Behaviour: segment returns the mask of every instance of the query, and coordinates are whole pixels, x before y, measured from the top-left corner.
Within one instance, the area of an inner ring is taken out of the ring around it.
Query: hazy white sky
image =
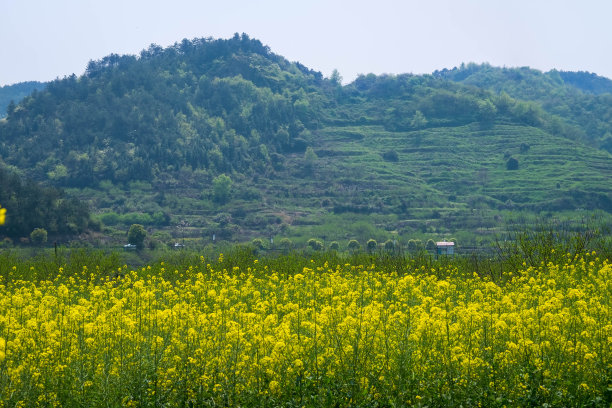
[[[165,47],[185,38],[208,37],[227,38],[238,32],[259,39],[273,51],[292,61],[297,61],[328,76],[335,67],[348,83],[361,73],[429,73],[437,69],[450,68],[464,62],[487,62],[497,66],[528,66],[545,71],[551,69],[588,71],[612,78],[612,1],[604,0],[395,0],[338,0],[198,0],[0,0],[0,85],[30,80],[44,81],[72,74],[82,75],[89,60],[101,58],[111,53],[134,54],[154,43]]]

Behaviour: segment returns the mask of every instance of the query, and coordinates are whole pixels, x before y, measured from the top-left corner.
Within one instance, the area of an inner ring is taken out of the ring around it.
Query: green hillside
[[[505,77],[505,70],[476,65],[428,75],[363,75],[349,85],[341,86],[337,77],[325,78],[319,73],[274,54],[258,41],[239,35],[227,40],[200,39],[178,43],[165,49],[153,45],[136,57],[112,55],[89,64],[85,76],[52,81],[45,89],[26,98],[0,122],[0,157],[5,164],[16,167],[35,180],[64,188],[69,195],[89,204],[95,216],[105,224],[106,242],[121,242],[130,223],[145,224],[154,240],[165,243],[181,237],[205,243],[212,239],[247,242],[255,237],[289,237],[299,244],[312,237],[326,241],[355,239],[400,240],[456,237],[471,245],[503,231],[509,221],[533,221],[537,216],[579,221],[596,211],[607,221],[612,213],[612,157],[606,147],[611,95],[585,89],[605,89],[600,81],[578,76],[558,82],[529,69],[526,75],[535,78],[529,86]],[[580,101],[589,103],[579,113],[575,108]]]
[[[29,82],[24,82],[0,87],[0,119],[6,117],[8,109],[12,102],[16,104],[34,91],[44,89],[46,83],[34,81],[27,81]]]
[[[553,133],[563,133],[566,137],[584,141],[593,146],[612,152],[612,80],[585,72],[565,72],[553,70],[545,73],[527,67],[519,68],[499,68],[484,64],[480,65],[469,64],[450,70],[437,71],[433,74],[437,77],[475,86],[498,93],[502,92],[518,99],[535,101],[546,111],[553,115]]]
[[[7,210],[6,223],[0,228],[0,234],[4,239],[0,246],[21,239],[27,239],[32,231],[39,228],[44,229],[51,238],[73,238],[79,234],[85,232],[88,228],[99,230],[99,224],[91,220],[88,206],[74,198],[67,197],[62,191],[52,187],[43,187],[30,180],[24,180],[18,175],[0,168],[0,205]]]

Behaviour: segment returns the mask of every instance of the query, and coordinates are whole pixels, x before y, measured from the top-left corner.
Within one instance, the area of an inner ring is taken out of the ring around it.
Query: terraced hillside
[[[573,220],[577,223],[597,212],[604,222],[610,222],[612,209],[612,155],[602,147],[605,134],[593,138],[593,126],[600,130],[605,117],[589,122],[588,115],[565,118],[538,99],[524,100],[483,87],[453,82],[448,75],[365,75],[347,86],[276,55],[259,42],[243,35],[227,40],[186,40],[164,50],[153,45],[138,56],[111,56],[90,63],[85,75],[54,81],[16,106],[0,124],[0,156],[4,164],[39,182],[63,187],[68,194],[88,203],[105,228],[93,238],[94,243],[123,243],[126,229],[133,223],[146,225],[152,242],[171,243],[181,237],[198,244],[223,241],[249,241],[254,238],[290,238],[299,245],[311,238],[345,243],[350,239],[397,240],[455,238],[473,244],[503,232],[509,221],[533,222],[537,218]],[[589,101],[595,113],[608,111],[606,92],[592,98],[575,88],[569,93]],[[545,80],[538,98],[558,82]],[[536,75],[529,86],[538,86]]]
[[[546,214],[575,219],[587,218],[593,210],[610,211],[610,157],[605,153],[546,133],[536,128],[501,124],[483,130],[477,123],[459,127],[430,128],[411,132],[390,132],[379,126],[332,126],[317,131],[316,165],[311,172],[305,171],[303,153],[286,154],[284,168],[267,177],[245,179],[235,178],[236,188],[231,202],[219,205],[203,197],[200,185],[170,189],[160,198],[159,190],[145,183],[131,183],[129,192],[107,190],[104,199],[98,190],[69,190],[85,199],[97,198],[96,205],[104,211],[104,203],[114,203],[114,197],[128,197],[125,203],[145,213],[154,213],[152,206],[170,207],[180,214],[175,224],[165,229],[177,237],[204,238],[210,242],[214,233],[217,240],[249,240],[255,237],[291,237],[299,242],[315,237],[329,241],[347,242],[350,238],[406,241],[412,238],[460,237],[470,245],[481,239],[490,239],[505,228],[508,218]],[[507,170],[508,157],[517,158],[518,170]],[[386,160],[382,157],[391,150],[397,152],[397,160]]]

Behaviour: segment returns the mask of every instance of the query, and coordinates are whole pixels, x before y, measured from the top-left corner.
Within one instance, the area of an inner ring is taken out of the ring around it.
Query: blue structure
[[[440,241],[442,242],[436,242],[436,254],[439,255],[454,255],[454,242]]]

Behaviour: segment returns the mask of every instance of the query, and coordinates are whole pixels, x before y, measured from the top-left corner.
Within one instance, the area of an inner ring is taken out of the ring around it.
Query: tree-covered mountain
[[[552,115],[551,130],[555,133],[562,132],[566,137],[587,142],[589,144],[612,152],[612,80],[585,72],[566,72],[553,70],[545,73],[527,67],[519,68],[503,68],[493,67],[487,64],[478,65],[473,63],[449,70],[435,71],[434,76],[508,95],[516,99],[532,101],[536,103]]]
[[[37,228],[45,229],[52,237],[57,236],[71,237],[85,231],[89,227],[93,227],[95,223],[90,223],[90,214],[88,206],[75,198],[67,197],[62,191],[52,187],[43,187],[32,181],[23,179],[15,173],[0,168],[0,205],[7,210],[6,223],[0,227],[0,236],[4,236],[12,239],[27,238],[32,231]]]
[[[19,103],[22,99],[36,90],[42,90],[46,85],[46,83],[34,81],[29,81],[10,85],[7,85],[0,87],[0,119],[6,117],[7,110],[12,101],[15,104]]]
[[[583,91],[597,95],[607,93],[612,94],[612,80],[593,73],[583,71],[575,72],[560,71],[558,72],[565,84],[571,85]]]
[[[363,75],[344,87],[336,74],[329,78],[271,52],[267,47],[243,34],[226,40],[205,39],[185,40],[166,49],[153,45],[136,56],[113,55],[89,63],[85,75],[56,80],[9,109],[7,118],[0,122],[0,157],[5,164],[16,166],[28,176],[43,183],[65,187],[68,193],[88,203],[106,225],[139,223],[166,230],[175,235],[216,236],[222,239],[246,240],[258,235],[305,237],[311,235],[339,240],[355,236],[383,239],[421,234],[450,234],[463,231],[492,231],[519,210],[523,217],[546,212],[570,211],[569,217],[579,217],[581,209],[612,211],[612,156],[605,150],[612,96],[603,92],[605,81],[589,77],[504,69],[473,65],[430,75]]]
[[[205,40],[186,41],[166,49],[152,46],[138,57],[112,55],[88,65],[86,75],[79,78],[73,76],[49,83],[45,91],[28,97],[18,106],[8,111],[8,119],[2,128],[2,158],[29,171],[38,180],[49,179],[60,185],[86,187],[101,181],[126,182],[132,180],[152,180],[161,174],[175,172],[186,166],[195,169],[209,169],[214,172],[246,171],[256,162],[268,159],[264,147],[275,152],[304,149],[300,136],[307,129],[316,126],[317,115],[312,114],[313,107],[320,103],[317,96],[323,82],[320,74],[308,70],[298,64],[292,64],[273,54],[259,42],[245,36],[227,40]]]

